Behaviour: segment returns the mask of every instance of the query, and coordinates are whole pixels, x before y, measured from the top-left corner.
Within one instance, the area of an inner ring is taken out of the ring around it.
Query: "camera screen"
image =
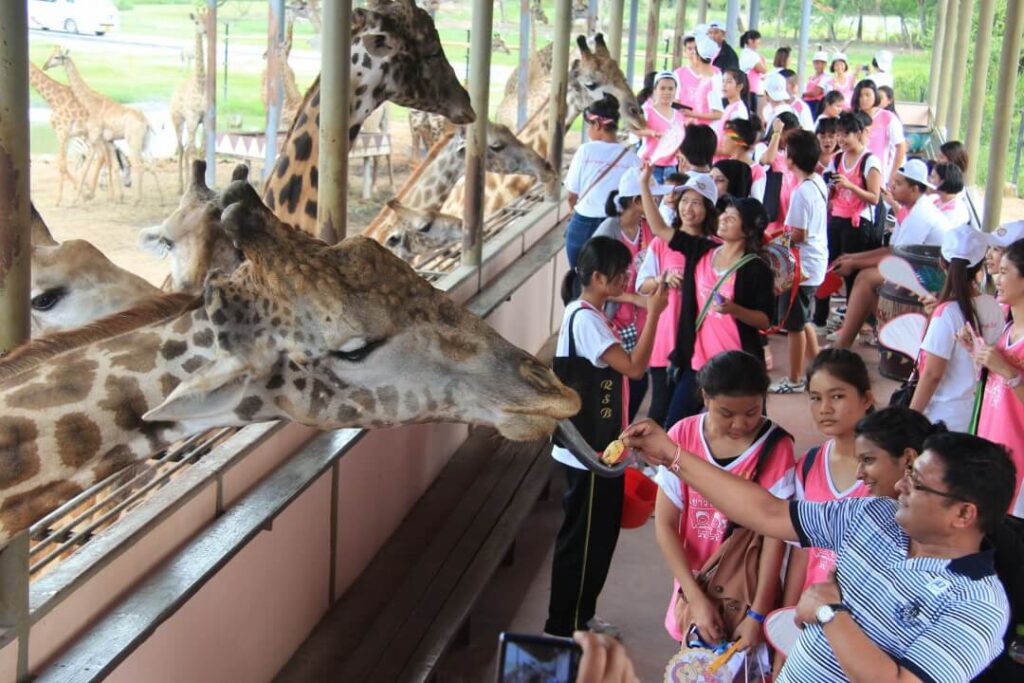
[[[574,683],[578,666],[579,648],[571,639],[567,639],[533,636],[524,636],[506,633],[501,636],[501,655],[499,663],[498,680],[502,683]]]

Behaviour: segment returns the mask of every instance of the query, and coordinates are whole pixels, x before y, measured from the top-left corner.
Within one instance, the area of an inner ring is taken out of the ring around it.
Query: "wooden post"
[[[30,282],[31,232],[29,158],[29,109],[27,4],[22,1],[0,3],[0,84],[0,167],[0,355],[28,340],[30,333]]]
[[[352,0],[334,0],[324,4],[323,37],[321,48],[321,74],[320,89],[321,101],[320,120],[318,210],[319,237],[332,245],[347,236],[347,209],[350,91]]]
[[[466,148],[465,200],[463,218],[462,264],[470,266],[482,265],[483,235],[483,214],[487,145],[488,111],[492,40],[493,32],[493,0],[473,0],[472,23],[473,28],[470,46],[470,66],[469,89],[472,106],[477,118],[469,127]]]
[[[626,78],[628,84],[633,85],[634,83],[635,63],[637,47],[637,37],[639,18],[639,0],[630,0],[630,18],[628,38]]]
[[[283,103],[283,84],[276,46],[285,40],[285,19],[284,0],[269,0],[268,6],[267,65],[267,103],[265,138],[265,155],[262,175],[264,179],[273,169],[277,154],[277,134],[280,126]]]
[[[932,48],[930,72],[932,76],[929,80],[928,105],[933,118],[933,122],[937,121],[939,95],[941,76],[940,72],[944,56],[945,39],[947,27],[946,15],[947,11],[947,0],[937,0],[937,14]]]
[[[700,0],[698,7],[697,20],[697,24],[706,24],[707,22],[708,0]]]
[[[954,68],[952,76],[952,86],[949,91],[947,109],[948,135],[950,139],[960,139],[960,126],[962,114],[964,89],[967,81],[967,62],[972,28],[973,0],[960,0],[958,23],[959,31],[953,52]]]
[[[619,64],[621,69],[622,40],[625,0],[610,0],[610,14],[608,30],[608,38],[606,42],[613,59]],[[678,0],[682,3],[686,0]]]
[[[549,125],[550,141],[548,160],[554,171],[554,176],[547,187],[548,200],[557,201],[561,200],[562,164],[566,127],[567,98],[567,82],[572,22],[571,16],[572,6],[571,0],[556,0],[551,79],[551,101]]]
[[[217,0],[207,0],[207,59],[205,88],[206,106],[203,123],[205,142],[206,174],[206,184],[211,189],[216,187],[216,144],[217,122],[217,11]]]
[[[957,39],[959,28],[958,18],[960,0],[947,0],[947,20],[945,38],[943,49],[942,62],[939,73],[940,83],[937,107],[937,124],[948,133],[948,118],[949,113],[948,106],[948,94],[952,86],[952,80],[954,49]]]
[[[649,10],[646,37],[645,64],[644,75],[657,69],[657,54],[659,38],[659,28],[660,0],[649,0]]]
[[[983,230],[990,232],[1000,224],[1004,184],[1006,179],[1006,166],[1016,91],[1018,61],[1020,57],[1022,34],[1024,30],[1024,3],[1012,1],[1007,3],[1007,9],[997,85],[995,93],[995,107],[991,133],[989,164],[984,205]]]
[[[991,53],[992,31],[987,28],[994,26],[995,12],[995,0],[981,0],[979,10],[978,31],[975,43],[974,58],[965,143],[967,149],[972,152],[972,159],[965,173],[965,183],[969,186],[974,183],[977,175],[978,157],[977,151],[979,147],[984,116],[984,108],[989,64]]]
[[[686,10],[687,0],[677,0],[672,53],[672,66],[681,66],[683,58],[683,40],[685,33],[685,26]]]
[[[805,77],[809,56],[809,38],[811,6],[811,0],[802,0],[800,32],[799,37],[799,47],[797,73],[799,83],[805,83]]]

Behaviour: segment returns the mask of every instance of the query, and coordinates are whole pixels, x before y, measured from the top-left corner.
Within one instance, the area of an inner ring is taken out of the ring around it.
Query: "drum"
[[[940,247],[934,246],[910,245],[893,247],[893,254],[905,259],[913,266],[920,282],[931,292],[938,293],[944,284],[945,276],[939,264]],[[924,313],[923,306],[916,296],[910,292],[889,282],[885,282],[881,288],[876,316],[879,327],[898,315],[906,313]],[[908,380],[914,368],[914,359],[881,346],[879,372],[884,377],[901,382]]]

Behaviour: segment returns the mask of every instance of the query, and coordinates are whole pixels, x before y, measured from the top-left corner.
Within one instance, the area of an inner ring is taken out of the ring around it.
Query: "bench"
[[[545,494],[554,467],[547,442],[512,443],[499,438],[491,430],[476,429],[455,454],[391,538],[341,600],[329,612],[275,680],[281,682],[319,680],[360,681],[429,681],[446,650],[468,641],[469,614],[499,566],[512,560],[516,535],[536,502]]]

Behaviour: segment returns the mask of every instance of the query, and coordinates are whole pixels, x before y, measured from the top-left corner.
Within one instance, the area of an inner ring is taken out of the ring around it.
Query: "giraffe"
[[[461,128],[443,138],[417,171],[415,178],[398,194],[401,198],[400,206],[422,212],[418,215],[407,211],[404,215],[411,219],[407,221],[391,212],[382,212],[368,225],[362,234],[376,239],[395,251],[400,257],[405,258],[420,254],[422,250],[406,249],[414,244],[425,248],[443,238],[438,233],[430,234],[434,229],[443,230],[443,221],[423,221],[423,216],[437,213],[458,179],[465,173],[465,130]],[[542,182],[548,182],[554,175],[550,165],[539,155],[519,140],[505,125],[493,123],[488,126],[486,170],[496,174],[525,174]],[[410,241],[403,235],[411,230],[420,234]]]
[[[617,63],[612,59],[601,34],[597,34],[593,51],[582,34],[577,40],[581,56],[570,65],[568,80],[566,130],[585,107],[609,94],[620,102],[620,117],[627,127],[638,130],[646,127],[644,116]],[[537,91],[551,91],[547,79],[538,78],[535,83],[535,91],[531,91],[529,99],[542,102],[517,137],[543,157],[547,157],[550,139],[548,116],[550,98],[540,98]],[[508,175],[498,178],[489,178],[484,200],[484,216],[492,215],[511,201],[523,195],[533,187],[533,179],[518,175]],[[439,213],[455,216],[461,215],[464,202],[464,180],[456,184]],[[550,59],[542,56],[537,61],[538,66],[550,63]]]
[[[84,240],[67,240],[61,243],[53,238],[46,223],[33,205],[32,210],[31,296],[31,333],[33,337],[81,326],[113,313],[130,308],[159,291],[144,279],[114,264],[95,246]]]
[[[222,206],[220,196],[205,184],[206,162],[198,159],[193,161],[191,181],[180,199],[178,208],[158,226],[142,229],[139,234],[139,247],[158,257],[170,256],[170,291],[198,293],[207,274],[215,269],[230,274],[241,264],[241,258],[228,235],[221,229],[220,222]],[[232,181],[246,181],[248,176],[248,167],[238,164],[232,174]]]
[[[197,153],[196,138],[199,126],[204,120],[206,108],[206,77],[205,62],[206,54],[205,43],[207,32],[208,15],[205,7],[196,14],[190,13],[189,18],[194,23],[195,54],[193,74],[178,85],[173,93],[170,105],[170,114],[175,135],[178,164],[178,193],[182,194],[184,187],[184,170]]]
[[[69,180],[75,187],[78,183],[68,167],[67,156],[70,139],[76,137],[87,137],[86,123],[88,116],[88,111],[75,97],[70,87],[50,77],[30,61],[30,83],[51,108],[50,121],[57,139],[57,159],[59,175],[58,193],[56,203],[59,207],[63,197],[65,179]],[[113,183],[112,167],[109,182]],[[107,162],[105,156],[100,163]]]
[[[298,89],[295,73],[288,62],[292,47],[294,19],[289,17],[286,27],[286,35],[284,41],[270,46],[264,54],[264,59],[269,59],[272,50],[278,68],[281,74],[283,89],[283,101],[279,127],[286,130],[291,128],[303,100],[302,94]],[[264,109],[269,110],[268,70],[265,66],[262,74],[261,85],[261,93]]]
[[[403,228],[393,230],[384,241],[384,245],[393,253],[404,260],[413,263],[416,257],[428,255],[431,251],[442,248],[460,240],[462,236],[462,218],[443,214],[437,209],[426,209],[405,205],[401,200],[393,198],[387,202],[387,207],[391,209],[397,220],[401,222]]]
[[[429,153],[430,149],[450,130],[450,123],[445,117],[439,114],[434,114],[411,108],[408,112],[408,118],[411,138],[412,156],[413,161],[419,157],[422,149],[425,158]]]
[[[457,124],[471,123],[475,118],[467,92],[460,84],[445,55],[435,27],[426,11],[416,6],[413,0],[394,2],[379,0],[353,10],[352,47],[352,65],[349,140],[354,140],[363,121],[386,99],[401,105],[442,114]],[[263,189],[264,201],[283,222],[311,234],[316,234],[318,209],[316,198],[318,184],[320,91],[318,77],[307,92],[300,111]],[[324,237],[333,242],[337,238],[332,225],[327,224]]]
[[[109,149],[106,143],[122,138],[127,145],[131,166],[140,170],[136,190],[136,204],[141,203],[144,175],[147,170],[152,174],[159,193],[159,181],[154,171],[143,159],[143,153],[152,131],[144,115],[137,110],[123,105],[91,89],[85,82],[70,56],[70,51],[58,45],[42,67],[44,71],[59,65],[63,66],[68,78],[69,85],[77,100],[87,109],[89,116],[86,123],[87,135],[92,147],[87,168],[97,159],[109,156]],[[98,161],[92,180],[90,193],[95,193],[100,167]],[[84,172],[79,192],[84,186],[86,176]],[[112,163],[108,157],[107,164]]]
[[[83,328],[34,340],[0,361],[0,544],[87,487],[180,438],[211,427],[284,419],[324,429],[454,421],[492,426],[508,439],[529,440],[567,429],[567,418],[580,410],[579,397],[542,364],[419,277],[412,268],[372,240],[356,236],[332,246],[280,223],[246,181],[235,181],[224,192],[223,226],[247,259],[233,274],[210,273],[200,297],[169,293]]]

